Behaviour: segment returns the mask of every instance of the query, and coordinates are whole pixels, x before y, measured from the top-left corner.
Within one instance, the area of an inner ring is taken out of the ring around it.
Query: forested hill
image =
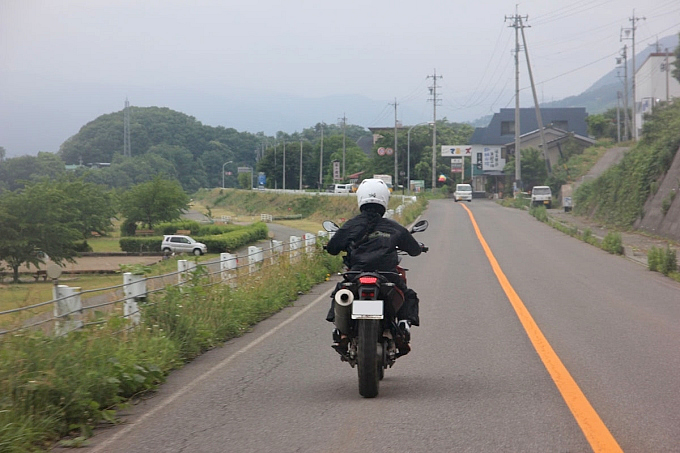
[[[131,154],[134,160],[143,160],[146,164],[161,158],[172,163],[177,172],[180,180],[184,177],[193,179],[193,181],[182,181],[184,187],[188,189],[217,186],[221,175],[221,167],[225,162],[233,161],[234,165],[253,166],[255,162],[255,151],[260,148],[264,137],[261,133],[257,134],[239,132],[232,128],[216,127],[204,125],[193,117],[166,108],[154,107],[130,107],[130,132]],[[124,129],[124,115],[122,111],[100,116],[82,127],[79,132],[62,144],[58,153],[66,164],[114,163],[123,155]]]

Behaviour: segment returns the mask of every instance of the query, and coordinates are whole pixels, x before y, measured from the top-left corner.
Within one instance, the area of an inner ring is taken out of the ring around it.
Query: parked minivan
[[[456,202],[461,201],[466,201],[471,202],[472,198],[472,188],[470,184],[457,184],[456,189],[454,193],[454,199]]]
[[[352,184],[334,184],[334,188],[333,192],[336,193],[348,193],[352,192]]]
[[[549,209],[551,208],[552,200],[552,194],[550,186],[533,186],[531,193],[531,205],[534,206],[545,205]]]

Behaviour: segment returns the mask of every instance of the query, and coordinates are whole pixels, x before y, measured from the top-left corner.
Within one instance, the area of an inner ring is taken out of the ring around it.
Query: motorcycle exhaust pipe
[[[338,330],[343,333],[347,333],[349,330],[349,324],[351,317],[351,306],[355,295],[349,289],[342,289],[337,291],[334,298],[335,303],[334,307],[335,317],[335,325]]]

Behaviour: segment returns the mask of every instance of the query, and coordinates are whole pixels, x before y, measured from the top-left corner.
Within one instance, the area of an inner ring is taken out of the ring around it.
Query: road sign
[[[238,167],[237,169],[238,173],[250,173],[252,172],[252,168],[250,167]]]

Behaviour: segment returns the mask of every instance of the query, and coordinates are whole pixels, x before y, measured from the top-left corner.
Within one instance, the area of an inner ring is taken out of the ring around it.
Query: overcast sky
[[[60,143],[98,115],[121,110],[125,97],[144,88],[155,95],[131,100],[132,105],[160,105],[182,111],[172,104],[170,93],[197,91],[216,96],[238,95],[252,100],[280,94],[316,98],[337,95],[358,95],[383,102],[381,109],[371,112],[374,124],[391,124],[395,112],[386,102],[397,102],[416,110],[416,121],[427,121],[433,113],[428,91],[435,69],[442,102],[437,115],[457,121],[474,119],[514,105],[514,62],[511,51],[514,47],[514,31],[505,17],[516,14],[515,2],[496,0],[461,1],[347,0],[343,1],[301,0],[0,0],[0,104],[0,143],[10,155],[37,152],[17,144],[19,134],[24,134],[24,143],[34,143],[41,130],[24,131],[20,119],[43,118],[42,123],[65,128],[58,142],[43,150],[56,151]],[[527,17],[525,35],[540,100],[549,101],[580,93],[615,66],[615,55],[632,40],[619,41],[621,28],[631,28],[630,17],[638,16],[636,39],[638,52],[659,38],[680,32],[680,3],[676,0],[527,0],[517,6],[519,14]],[[334,121],[345,113],[352,119],[351,105],[344,111],[332,111],[318,121]],[[529,86],[524,53],[521,57],[521,87]],[[199,106],[184,112],[204,122]],[[284,129],[275,124],[260,125],[259,130],[270,132]],[[69,101],[64,103],[64,93],[50,92],[66,85]],[[60,126],[69,117],[77,126]],[[61,133],[47,128],[45,135]]]

